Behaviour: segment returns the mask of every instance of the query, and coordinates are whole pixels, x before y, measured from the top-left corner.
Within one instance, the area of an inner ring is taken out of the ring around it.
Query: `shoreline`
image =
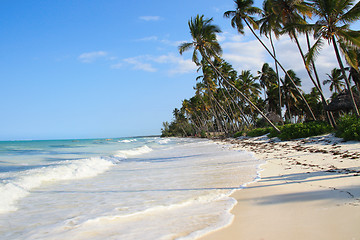
[[[232,148],[255,153],[256,158],[266,161],[258,172],[259,180],[245,184],[243,188],[236,190],[231,196],[238,202],[231,211],[234,216],[232,223],[217,230],[208,233],[197,239],[204,240],[211,240],[222,239],[226,240],[239,239],[330,239],[360,239],[360,142],[344,142],[330,134],[325,135],[290,141],[276,141],[265,136],[252,138],[228,139],[220,141],[220,143],[231,144]]]

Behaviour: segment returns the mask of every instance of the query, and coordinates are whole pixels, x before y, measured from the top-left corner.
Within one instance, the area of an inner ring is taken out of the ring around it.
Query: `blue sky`
[[[265,61],[270,61],[263,50],[247,31],[245,36],[238,35],[231,27],[228,19],[221,17],[226,10],[232,10],[234,6],[231,0],[162,1],[76,0],[29,1],[25,0],[2,0],[0,14],[0,140],[32,139],[83,138],[114,137],[159,134],[163,121],[171,121],[173,108],[181,106],[181,101],[192,96],[197,74],[196,68],[190,59],[190,53],[180,56],[177,49],[181,42],[190,40],[187,22],[190,18],[199,14],[214,18],[214,23],[220,26],[223,31],[219,38],[224,50],[224,58],[232,64],[237,70],[250,69],[255,73]],[[285,60],[287,66],[299,71],[300,77],[303,72],[298,60],[294,46],[288,38],[282,38],[276,44],[283,51],[278,55]],[[336,65],[330,49],[325,48],[319,60],[323,75]]]

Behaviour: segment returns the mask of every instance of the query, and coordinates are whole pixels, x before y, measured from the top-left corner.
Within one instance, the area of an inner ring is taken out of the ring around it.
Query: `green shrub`
[[[205,131],[203,129],[200,134],[201,139],[202,138],[206,138],[207,135]]]
[[[347,141],[351,140],[355,140],[360,141],[360,119],[358,118],[354,115],[347,115],[343,117],[342,117],[338,123],[336,134],[337,137],[340,137]]]
[[[269,136],[269,137],[276,136],[280,138],[282,140],[287,140],[307,137],[320,135],[322,134],[329,133],[333,130],[331,126],[325,122],[316,121],[312,121],[312,122],[301,123],[295,124],[287,124],[281,127],[280,128],[281,133],[279,135],[274,129]]]
[[[257,128],[255,129],[254,129],[246,133],[247,136],[252,137],[261,136],[266,134],[270,132],[271,128]]]
[[[245,132],[243,131],[238,131],[240,132],[236,132],[233,137],[236,138],[240,137],[245,135]]]
[[[278,137],[282,140],[287,140],[301,138],[325,134],[333,131],[333,129],[330,125],[325,122],[317,121],[310,122],[294,124],[288,124],[281,126],[277,126],[281,132],[280,134],[274,129],[272,127],[262,128],[258,128],[248,131],[249,132],[242,131],[235,134],[234,137],[237,137],[245,135],[251,137],[261,136],[269,133],[268,137],[270,138],[274,137]],[[360,138],[360,120],[358,124],[359,129],[357,137],[358,135]]]
[[[270,138],[276,137],[280,134],[274,129],[272,128],[271,127],[270,132],[268,136]],[[285,125],[282,125],[284,126],[277,126],[277,127],[281,132]]]

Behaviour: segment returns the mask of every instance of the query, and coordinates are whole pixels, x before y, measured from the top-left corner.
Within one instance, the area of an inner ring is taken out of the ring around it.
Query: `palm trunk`
[[[278,83],[278,87],[279,103],[279,115],[281,119],[282,117],[282,109],[281,92],[281,86],[279,74],[278,68],[278,64],[277,64],[276,60],[274,60],[275,62],[275,66],[276,72]],[[270,37],[270,41],[272,48],[274,57],[276,58],[276,53],[275,48],[273,44],[272,36],[271,31],[269,35]]]
[[[315,121],[316,119],[316,118],[310,107],[308,103],[304,97],[301,92],[296,85],[291,77],[280,63],[274,56],[262,41],[257,35],[254,31],[250,25],[245,18],[244,21],[249,28],[253,34],[261,44],[267,51],[271,56],[273,58],[288,77],[293,85],[297,91],[301,98],[304,102],[310,114]]]
[[[222,131],[222,128],[219,122],[219,118],[218,116],[212,100],[212,98],[209,93],[208,94],[208,98],[210,103],[209,110],[211,114],[210,117],[213,117],[218,131]],[[208,87],[208,93],[209,92],[209,89]]]
[[[346,75],[345,69],[342,62],[336,42],[336,40],[334,36],[332,36],[332,40],[333,44],[337,59],[338,62],[343,75],[348,89],[350,93],[352,103],[354,111],[357,117],[360,117],[358,108],[357,107],[354,97],[349,80]]]
[[[260,111],[256,105],[252,103],[250,99],[247,97],[238,89],[225,78],[222,74],[213,64],[207,57],[207,56],[204,55],[204,57],[206,60],[213,68],[225,82],[241,95],[242,97],[243,98],[257,111],[278,133],[280,133],[280,131],[266,116],[262,111]]]
[[[221,84],[227,92],[234,105],[237,107],[240,112],[241,115],[245,121],[248,126],[250,125],[249,121],[248,120],[245,116],[245,114],[240,107],[235,101],[233,97],[231,95],[229,91],[225,85],[219,81],[219,84]]]
[[[294,38],[299,51],[301,56],[306,70],[308,75],[312,82],[315,87],[320,94],[322,101],[322,102],[324,109],[326,108],[327,104],[326,100],[320,87],[315,81],[311,73],[309,68],[306,64],[305,56],[303,52],[297,37],[296,33],[291,34]],[[328,113],[327,115],[328,117],[328,121],[333,128],[335,128],[335,125]],[[319,81],[318,82],[319,84]]]
[[[213,108],[212,103],[210,99],[209,97],[209,99],[211,107],[209,107],[209,111],[206,111],[206,104],[204,100],[205,99],[200,98],[204,105],[206,113],[208,113],[207,115],[208,119],[209,117],[211,122],[212,117],[215,117],[216,119],[216,115],[213,111]],[[211,123],[213,125],[211,125],[213,129],[211,130],[215,131],[214,125]],[[217,122],[215,119],[215,123],[217,124]]]
[[[221,122],[219,114],[216,108],[216,105],[215,107],[213,101],[214,101],[212,96],[209,96],[209,98],[211,105],[212,113],[217,127],[217,131],[224,132]]]
[[[311,59],[311,62],[315,76],[317,83],[318,87],[320,90],[322,101],[323,107],[326,113],[326,116],[328,121],[333,128],[336,128],[337,125],[334,117],[332,112],[330,111],[325,110],[325,109],[328,104],[323,94],[323,93],[319,77],[317,71],[315,63],[313,59]],[[308,32],[306,32],[306,36],[308,51],[309,51],[311,47],[310,40]],[[306,63],[304,63],[305,65],[306,68]],[[315,83],[314,85],[316,86]]]
[[[221,128],[220,132],[225,132],[227,135],[228,131],[228,128],[227,130],[226,124],[221,124],[220,118],[224,119],[221,121],[224,123],[226,123],[226,122],[223,116],[220,117],[218,111],[217,112],[215,108],[216,106],[221,110],[219,111],[223,111],[228,117],[227,113],[222,107],[213,94],[209,86],[207,81],[205,81],[207,87],[210,95],[211,99],[213,99],[216,105],[214,108],[218,121],[219,125]]]
[[[236,130],[237,126],[234,124],[233,123],[235,119],[235,114],[233,108],[234,107],[230,104],[232,103],[225,94],[224,91],[221,91],[222,96],[224,97],[226,106],[225,106],[228,110],[229,108],[229,117],[230,115],[233,117],[229,118],[229,123],[232,130],[234,133]],[[221,88],[220,80],[219,83],[219,84]],[[222,89],[220,88],[219,88],[220,90]]]

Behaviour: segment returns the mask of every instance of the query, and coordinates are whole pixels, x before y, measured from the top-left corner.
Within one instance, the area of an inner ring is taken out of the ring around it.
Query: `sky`
[[[180,108],[182,100],[192,97],[194,93],[193,87],[199,74],[197,68],[191,61],[191,52],[180,55],[177,47],[183,42],[191,41],[187,22],[192,17],[203,14],[221,28],[222,33],[217,36],[223,50],[223,58],[231,64],[238,72],[249,69],[255,75],[264,62],[273,62],[247,29],[244,35],[239,35],[230,25],[230,20],[222,17],[225,11],[234,9],[233,0],[195,0],[172,1],[156,0],[149,1],[141,0],[128,1],[114,0],[39,0],[35,1],[21,0],[2,0],[0,10],[0,140],[61,139],[90,138],[107,138],[152,135],[160,134],[163,121],[172,121],[172,112],[175,107]],[[294,43],[287,37],[281,37],[275,44],[279,58],[285,68],[292,68],[303,80],[303,89],[308,92],[311,86]],[[326,79],[326,74],[337,65],[332,48],[325,45],[317,61],[321,79]],[[255,5],[260,7],[262,1],[255,1]],[[354,28],[360,29],[359,24],[355,24]],[[301,36],[301,43],[305,43]]]

